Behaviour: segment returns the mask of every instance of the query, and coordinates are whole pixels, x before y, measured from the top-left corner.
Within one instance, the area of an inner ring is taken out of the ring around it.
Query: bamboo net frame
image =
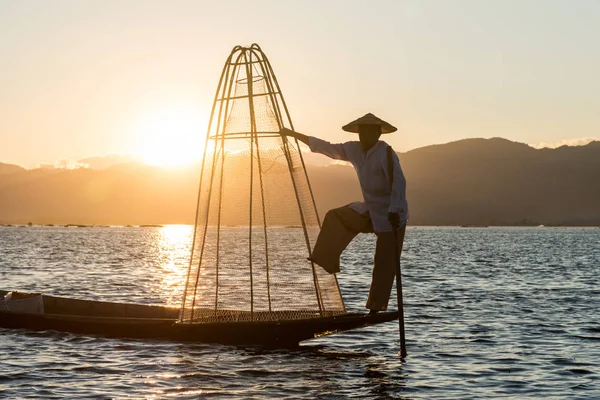
[[[270,62],[257,43],[248,47],[234,46],[224,65],[213,103],[202,161],[192,249],[180,315],[180,323],[193,323],[251,321],[281,321],[325,317],[346,313],[336,276],[330,275],[310,261],[311,250],[320,228],[320,222],[299,142],[280,135],[279,130],[285,126],[294,128],[289,112]]]

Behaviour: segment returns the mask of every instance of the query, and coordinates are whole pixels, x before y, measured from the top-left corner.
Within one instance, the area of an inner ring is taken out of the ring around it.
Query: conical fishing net
[[[336,278],[308,260],[320,228],[320,224],[298,141],[278,135],[280,127],[292,125],[275,77],[268,61],[258,46],[245,47],[235,47],[225,65],[214,104],[201,173],[194,240],[181,316],[181,322],[285,321],[336,315],[346,312]]]

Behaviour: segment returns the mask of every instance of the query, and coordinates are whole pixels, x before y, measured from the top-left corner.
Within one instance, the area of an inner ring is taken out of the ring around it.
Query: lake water
[[[444,228],[408,227],[402,260],[408,356],[404,362],[398,356],[398,325],[394,322],[308,341],[294,350],[275,350],[189,343],[110,339],[53,332],[31,332],[0,329],[0,398],[236,398],[317,398],[490,399],[495,398],[600,399],[600,229],[556,228]],[[179,305],[187,265],[191,228],[187,226],[169,226],[162,228],[106,228],[0,227],[0,289],[34,291],[85,299]],[[374,237],[361,234],[344,253],[340,283],[348,311],[362,311],[368,294]]]

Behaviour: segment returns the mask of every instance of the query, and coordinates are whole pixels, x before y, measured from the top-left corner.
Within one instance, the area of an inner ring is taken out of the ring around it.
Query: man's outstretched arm
[[[331,158],[339,160],[348,161],[348,157],[344,148],[344,144],[335,144],[310,136],[305,135],[301,133],[293,131],[287,128],[281,128],[280,134],[293,137],[308,145],[312,152],[315,152],[323,154]]]
[[[292,130],[284,127],[280,130],[280,134],[293,137],[310,146],[309,141],[310,137],[301,133]]]

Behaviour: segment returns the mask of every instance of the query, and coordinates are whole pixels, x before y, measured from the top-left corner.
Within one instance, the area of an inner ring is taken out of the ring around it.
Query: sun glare
[[[201,160],[205,144],[206,126],[206,119],[197,108],[173,107],[157,110],[139,118],[135,127],[136,135],[136,147],[135,152],[145,163],[160,166],[180,166],[194,163]]]

